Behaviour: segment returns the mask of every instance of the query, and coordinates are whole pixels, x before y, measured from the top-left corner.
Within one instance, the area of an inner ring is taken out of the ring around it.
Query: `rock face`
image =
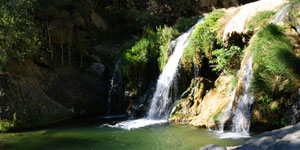
[[[231,81],[232,81],[234,77],[230,75],[222,75],[216,80],[215,84],[215,88],[209,91],[204,97],[202,102],[198,107],[199,114],[193,118],[190,124],[194,126],[205,126],[209,128],[216,126],[219,121],[219,117],[222,113],[222,112],[226,107],[232,100],[232,96],[233,92],[229,91],[231,85]]]
[[[219,116],[221,115],[222,111],[232,100],[232,94],[234,93],[229,91],[231,85],[231,81],[234,77],[231,75],[222,75],[215,81],[215,88],[208,91],[209,88],[212,87],[212,83],[204,79],[196,81],[196,86],[191,86],[192,91],[187,97],[183,97],[177,105],[176,107],[177,111],[169,120],[173,122],[180,123],[184,123],[189,124],[195,126],[199,126],[212,127],[216,126],[219,121]]]
[[[245,144],[242,146],[235,149],[236,150],[296,150],[300,149],[300,123],[296,124],[298,125],[292,126],[288,126],[277,130],[269,131],[271,132],[266,132],[250,140]]]
[[[243,38],[247,38],[246,36],[248,35],[248,31],[249,30],[245,29],[246,22],[256,15],[257,12],[272,10],[276,10],[277,9],[282,5],[288,1],[285,0],[261,0],[256,2],[248,4],[247,4],[243,6],[235,8],[237,10],[235,14],[227,24],[226,23],[225,29],[223,35],[223,42],[228,43],[226,42],[230,41],[230,38],[234,38],[235,35],[239,35]],[[234,11],[236,10],[232,10],[230,11]]]
[[[104,93],[102,81],[94,77],[81,74],[74,70],[65,68],[58,69],[56,72],[50,72],[46,69],[41,68],[29,61],[19,63],[9,64],[11,66],[7,72],[0,74],[0,123],[8,122],[14,125],[7,130],[12,130],[45,126],[63,120],[73,117],[77,114],[84,114],[105,112],[104,107],[106,101],[102,101]]]

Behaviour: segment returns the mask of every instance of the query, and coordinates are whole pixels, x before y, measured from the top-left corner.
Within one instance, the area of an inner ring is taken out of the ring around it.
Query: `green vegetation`
[[[252,83],[252,87],[255,93],[260,93],[260,95],[274,95],[274,88],[281,86],[285,87],[283,92],[294,92],[296,84],[298,80],[299,75],[298,73],[299,59],[294,55],[293,50],[294,48],[289,39],[284,33],[284,29],[282,27],[272,24],[270,24],[265,27],[261,29],[253,40],[250,44],[250,48],[253,52],[254,72]]]
[[[182,63],[185,69],[185,70],[192,71],[193,65],[200,65],[203,55],[209,59],[211,64],[216,64],[216,66],[213,70],[215,71],[222,70],[226,72],[228,71],[235,72],[239,69],[240,64],[243,54],[244,49],[234,45],[234,43],[227,46],[224,45],[220,37],[218,37],[217,33],[221,26],[217,21],[226,13],[222,10],[216,10],[211,13],[205,18],[204,22],[196,26],[194,32],[191,37],[189,44],[185,50],[184,55],[182,59]]]
[[[199,54],[204,53],[207,58],[211,59],[212,57],[212,51],[220,47],[221,44],[218,42],[220,38],[217,37],[217,31],[219,30],[220,26],[217,21],[226,13],[222,10],[216,10],[211,13],[208,17],[207,16],[203,22],[204,23],[198,24],[195,28],[195,30],[190,39],[190,41],[184,53],[182,60],[182,64],[183,64],[185,69],[187,70],[191,70],[193,65],[193,60],[196,55],[197,59],[199,60]]]
[[[3,67],[8,60],[24,60],[24,58],[34,55],[40,47],[41,43],[40,42],[39,31],[36,27],[34,23],[34,19],[32,15],[32,10],[36,4],[35,0],[9,0],[5,1],[0,1],[0,29],[1,27],[0,34],[0,72]]]
[[[0,120],[0,132],[6,132],[10,130],[15,127],[15,125],[17,121],[16,113],[14,113],[12,119],[12,121],[4,120]]]
[[[243,56],[243,49],[237,46],[232,46],[228,48],[224,48],[218,49],[213,51],[213,56],[215,56],[215,59],[212,60],[211,63],[215,63],[218,65],[212,70],[223,70],[225,71],[230,70],[234,70],[236,73],[236,69],[237,71],[240,65],[240,62]]]
[[[191,26],[195,23],[196,18],[180,18],[174,26],[175,27],[161,26],[157,27],[155,31],[151,28],[144,28],[143,36],[134,44],[128,48],[123,52],[122,57],[126,60],[123,64],[123,71],[128,78],[127,89],[136,89],[137,85],[136,79],[142,76],[148,76],[150,71],[152,73],[161,71],[165,65],[168,59],[169,55],[169,47],[172,40],[182,32],[184,32]],[[147,72],[147,75],[144,74]]]
[[[14,124],[9,122],[9,121],[4,120],[0,120],[0,132],[5,132],[14,127]]]
[[[174,27],[174,28],[180,32],[185,32],[194,25],[199,18],[197,17],[193,17],[187,18],[181,17],[183,18],[178,19]]]
[[[160,71],[162,71],[163,68],[167,62],[167,61],[169,54],[169,49],[168,49],[171,42],[174,38],[175,36],[179,34],[177,30],[170,27],[164,26],[163,28],[161,27],[157,28],[157,43],[159,46],[159,55],[158,62]]]
[[[276,120],[270,119],[271,124],[278,127],[286,125],[287,123],[286,119],[284,119],[283,112],[284,106],[279,106],[279,108],[275,105],[271,105],[273,101],[277,101],[279,103],[284,103],[284,101],[291,99],[292,93],[296,93],[299,86],[299,69],[300,61],[294,53],[294,48],[289,38],[285,33],[284,29],[278,25],[270,24],[261,29],[255,36],[251,41],[249,46],[252,52],[253,56],[253,75],[251,83],[251,89],[255,94],[257,105],[261,107],[260,110],[262,110],[263,116],[277,116],[274,118],[281,118],[281,120],[275,119]]]
[[[247,22],[246,28],[250,30],[255,31],[259,29],[264,26],[269,22],[270,18],[276,14],[276,11],[262,11],[264,12],[260,12],[255,15],[249,22]]]
[[[212,118],[213,118],[214,122],[218,122],[217,121],[222,113],[222,111],[220,111],[216,114],[214,114]]]
[[[238,77],[236,74],[235,76],[231,82],[231,84],[229,90],[230,93],[234,91],[238,82]]]

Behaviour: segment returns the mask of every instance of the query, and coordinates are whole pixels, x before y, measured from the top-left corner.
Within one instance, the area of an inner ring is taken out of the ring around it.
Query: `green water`
[[[81,120],[73,121],[56,126],[45,129],[16,133],[10,133],[0,134],[0,150],[196,150],[205,145],[214,143],[224,146],[231,146],[243,144],[248,139],[218,139],[214,132],[210,132],[205,129],[202,129],[188,126],[168,124],[158,125],[141,128],[129,131],[114,128],[104,127],[100,125],[106,122],[93,119],[89,120]]]

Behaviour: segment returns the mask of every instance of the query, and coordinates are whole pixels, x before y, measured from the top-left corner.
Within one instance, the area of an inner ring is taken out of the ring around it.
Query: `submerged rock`
[[[211,144],[210,145],[206,145],[206,146],[199,149],[200,150],[228,150],[224,147],[219,145]]]

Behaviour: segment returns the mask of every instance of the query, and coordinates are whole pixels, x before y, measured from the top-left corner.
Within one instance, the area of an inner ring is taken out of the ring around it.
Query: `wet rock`
[[[97,76],[101,76],[101,75],[105,70],[105,66],[103,64],[99,63],[94,63],[90,66],[89,70],[93,75]]]
[[[200,150],[228,150],[224,147],[219,145],[211,144],[210,145],[206,145],[206,146],[199,149]]]
[[[199,105],[197,109],[199,111],[197,116],[194,117],[190,123],[190,125],[197,126],[205,126],[210,128],[216,126],[218,122],[218,118],[221,114],[222,110],[232,101],[232,94],[234,93],[229,91],[231,85],[231,81],[235,78],[231,75],[222,75],[216,80],[215,84],[215,88],[211,90],[204,96],[203,100]]]

